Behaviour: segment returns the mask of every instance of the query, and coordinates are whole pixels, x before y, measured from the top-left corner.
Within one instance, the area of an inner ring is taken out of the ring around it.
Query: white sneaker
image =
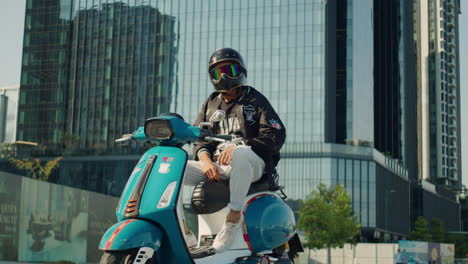
[[[237,230],[241,225],[241,221],[240,220],[236,223],[235,223],[227,221],[224,222],[223,226],[218,234],[217,234],[215,239],[213,243],[213,248],[214,248],[216,252],[221,252],[227,249],[232,243],[234,239],[234,236]]]

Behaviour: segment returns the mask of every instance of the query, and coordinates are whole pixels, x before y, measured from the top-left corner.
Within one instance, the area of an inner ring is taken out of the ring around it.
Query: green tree
[[[25,160],[10,158],[9,160],[12,165],[19,169],[27,170],[31,177],[43,181],[47,181],[49,177],[54,170],[59,167],[59,163],[62,157],[58,157],[54,159],[49,161],[42,165],[40,159],[34,159],[32,162],[27,159],[23,159]]]
[[[432,218],[430,221],[429,226],[430,224],[430,231],[431,241],[433,242],[437,242],[441,243],[445,242],[446,238],[446,232],[443,221],[441,219],[437,218]]]
[[[301,207],[299,213],[298,229],[304,231],[308,242],[304,243],[307,248],[318,249],[328,248],[328,260],[330,264],[330,248],[343,247],[345,243],[357,244],[356,237],[361,227],[354,213],[351,204],[351,200],[345,188],[341,185],[337,185],[330,187],[320,183],[317,190],[313,191]]]
[[[7,159],[12,158],[16,156],[16,152],[13,144],[9,143],[0,143],[0,159]]]
[[[431,235],[429,232],[429,228],[427,220],[423,217],[419,216],[416,221],[414,225],[414,227],[410,234],[408,239],[410,240],[423,241],[430,241],[431,239]]]

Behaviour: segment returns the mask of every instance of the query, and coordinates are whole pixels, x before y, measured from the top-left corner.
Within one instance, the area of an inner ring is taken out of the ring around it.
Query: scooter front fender
[[[99,245],[99,249],[104,250],[123,250],[144,247],[149,247],[154,249],[156,253],[161,246],[163,238],[163,233],[158,226],[142,219],[131,219],[118,222],[108,229],[103,236]]]

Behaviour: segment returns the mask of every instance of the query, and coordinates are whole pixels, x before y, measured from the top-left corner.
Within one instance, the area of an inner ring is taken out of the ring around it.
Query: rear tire
[[[98,263],[103,264],[132,264],[135,259],[136,255],[137,254],[139,249],[137,248],[138,249],[134,249],[119,251],[106,251],[101,258],[100,262]],[[149,264],[158,264],[156,260],[155,256],[154,256],[145,263]]]
[[[295,259],[294,256],[290,256],[288,251],[287,253],[286,250],[286,245],[285,244],[278,246],[279,247],[273,249],[273,252],[272,256],[273,256],[280,259],[277,263],[282,264],[293,264],[295,263]]]

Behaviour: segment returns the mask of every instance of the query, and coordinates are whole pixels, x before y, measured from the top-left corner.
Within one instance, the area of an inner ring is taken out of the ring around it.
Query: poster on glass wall
[[[88,207],[89,217],[88,228],[87,261],[92,262],[98,263],[103,253],[103,252],[98,249],[99,243],[102,237],[106,230],[117,222],[115,213],[117,205],[119,198],[102,194],[90,192],[88,194],[89,202]]]
[[[86,233],[88,222],[88,216],[87,211],[88,201],[86,192],[81,190],[47,183],[25,178],[22,184],[22,192],[20,220],[19,237],[19,261],[29,262],[56,261],[65,260],[75,262],[86,262]]]
[[[19,204],[21,192],[21,176],[11,174],[3,172],[0,172],[0,260],[9,261],[17,261],[18,257],[18,238],[17,234],[18,228],[19,208]]]
[[[404,261],[408,262],[419,263],[428,263],[429,259],[429,243],[427,242],[414,241],[400,240],[399,242],[399,246],[401,254],[402,257]]]
[[[441,243],[440,246],[441,264],[449,264],[454,263],[455,249],[453,244],[449,244]]]
[[[429,263],[432,264],[439,264],[441,263],[440,244],[441,243],[429,243],[428,246],[428,253]]]

